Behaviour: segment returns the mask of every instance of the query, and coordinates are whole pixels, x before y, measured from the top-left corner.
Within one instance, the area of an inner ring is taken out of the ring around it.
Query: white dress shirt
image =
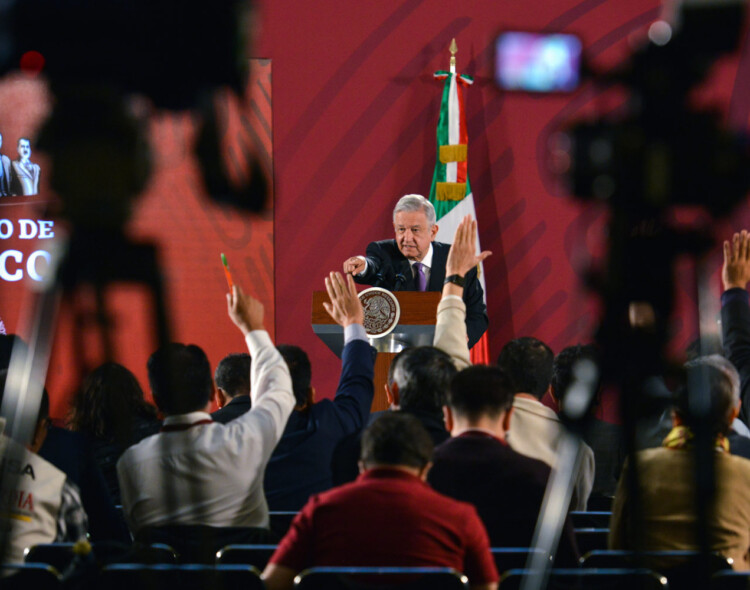
[[[164,432],[149,437],[125,451],[117,465],[125,518],[133,533],[145,526],[159,526],[175,524],[190,525],[269,527],[268,509],[263,490],[263,476],[267,462],[284,429],[295,402],[288,367],[265,331],[257,330],[247,335],[246,342],[253,360],[251,368],[251,389],[252,407],[248,412],[228,423],[194,424],[202,420],[210,420],[210,415],[202,412],[168,416],[163,425],[196,424],[183,430]]]

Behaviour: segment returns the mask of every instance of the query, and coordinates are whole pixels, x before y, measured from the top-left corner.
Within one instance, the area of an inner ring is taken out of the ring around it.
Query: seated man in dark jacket
[[[232,353],[223,358],[217,366],[214,377],[216,388],[216,399],[220,409],[210,414],[213,420],[224,424],[245,413],[251,408],[250,387],[251,357],[246,353]]]
[[[442,443],[450,436],[445,426],[442,414],[442,409],[450,380],[456,373],[456,369],[449,355],[435,347],[427,346],[419,346],[403,350],[392,360],[387,381],[386,394],[390,406],[389,410],[372,414],[370,420],[370,425],[381,416],[397,410],[415,416],[427,431],[435,445]],[[358,463],[361,451],[361,433],[356,433],[342,440],[335,450],[332,461],[333,479],[334,485],[341,485],[355,480],[358,474]]]
[[[352,280],[348,278],[348,287],[339,273],[332,274],[325,284],[330,290],[336,283],[346,297],[346,305],[337,304],[329,312],[344,329],[345,345],[342,356],[342,370],[335,398],[314,403],[314,390],[311,386],[311,369],[309,360],[305,352],[296,346],[282,345],[278,347],[290,370],[296,406],[288,421],[282,437],[272,455],[265,472],[264,489],[270,510],[299,510],[307,501],[310,495],[327,490],[333,486],[331,474],[331,459],[335,447],[344,437],[360,432],[366,423],[374,393],[373,383],[375,350],[369,345],[363,325],[364,313]]]
[[[509,380],[498,367],[477,365],[462,370],[453,380],[450,387],[446,412],[446,422],[453,436],[435,449],[433,466],[428,475],[428,481],[435,490],[451,497],[473,504],[485,525],[493,547],[531,547],[535,525],[541,506],[551,469],[543,462],[518,453],[507,444],[505,437],[512,418],[514,392]],[[556,563],[558,567],[576,566],[579,557],[571,521],[567,518],[558,549]]]

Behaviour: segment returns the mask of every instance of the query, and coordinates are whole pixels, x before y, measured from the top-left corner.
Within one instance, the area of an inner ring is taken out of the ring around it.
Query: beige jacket
[[[513,406],[514,410],[507,439],[511,447],[521,454],[543,461],[553,468],[557,458],[557,450],[558,442],[565,428],[554,411],[539,401],[518,396],[514,398]],[[583,457],[580,469],[575,478],[571,510],[586,511],[586,505],[593,486],[595,468],[594,451],[582,440],[583,450]]]
[[[692,466],[692,453],[686,450],[675,450],[662,447],[638,452],[639,484],[642,491],[641,502],[644,519],[640,528],[644,550],[698,550],[695,538],[695,491]],[[733,559],[735,570],[750,570],[750,460],[727,453],[716,452],[716,496],[713,515],[709,523],[710,549]],[[629,523],[630,499],[626,484],[629,466],[626,461],[616,492],[610,526],[609,546],[614,549],[635,549]]]

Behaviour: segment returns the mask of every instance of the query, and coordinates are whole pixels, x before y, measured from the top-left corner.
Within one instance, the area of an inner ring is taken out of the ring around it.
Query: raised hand
[[[446,266],[446,276],[457,274],[462,277],[478,264],[493,253],[489,251],[484,251],[476,255],[476,221],[472,220],[471,216],[467,215],[462,220],[456,230],[453,243],[449,251]]]
[[[261,302],[249,295],[246,295],[236,283],[233,287],[232,292],[227,294],[228,314],[231,320],[242,332],[245,335],[254,330],[264,329],[263,323],[264,319],[264,308]]]
[[[725,290],[737,287],[745,289],[750,279],[750,235],[747,230],[743,230],[733,235],[732,242],[725,241],[723,246],[724,260],[722,271],[722,279]]]
[[[364,312],[356,290],[355,284],[351,275],[347,275],[345,280],[339,272],[331,272],[329,276],[325,278],[325,286],[331,302],[324,302],[323,306],[336,323],[344,327],[354,323],[364,324]]]

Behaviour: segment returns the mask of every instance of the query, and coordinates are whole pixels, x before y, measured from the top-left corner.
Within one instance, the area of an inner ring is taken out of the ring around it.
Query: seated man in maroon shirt
[[[467,574],[472,589],[493,590],[497,588],[498,575],[489,547],[487,534],[473,506],[451,499],[432,490],[424,481],[431,464],[432,444],[430,437],[416,418],[404,413],[389,412],[382,415],[365,431],[362,442],[361,473],[356,481],[312,497],[295,518],[262,575],[268,590],[292,590],[294,575],[307,568],[317,566],[349,566],[450,567]]]

